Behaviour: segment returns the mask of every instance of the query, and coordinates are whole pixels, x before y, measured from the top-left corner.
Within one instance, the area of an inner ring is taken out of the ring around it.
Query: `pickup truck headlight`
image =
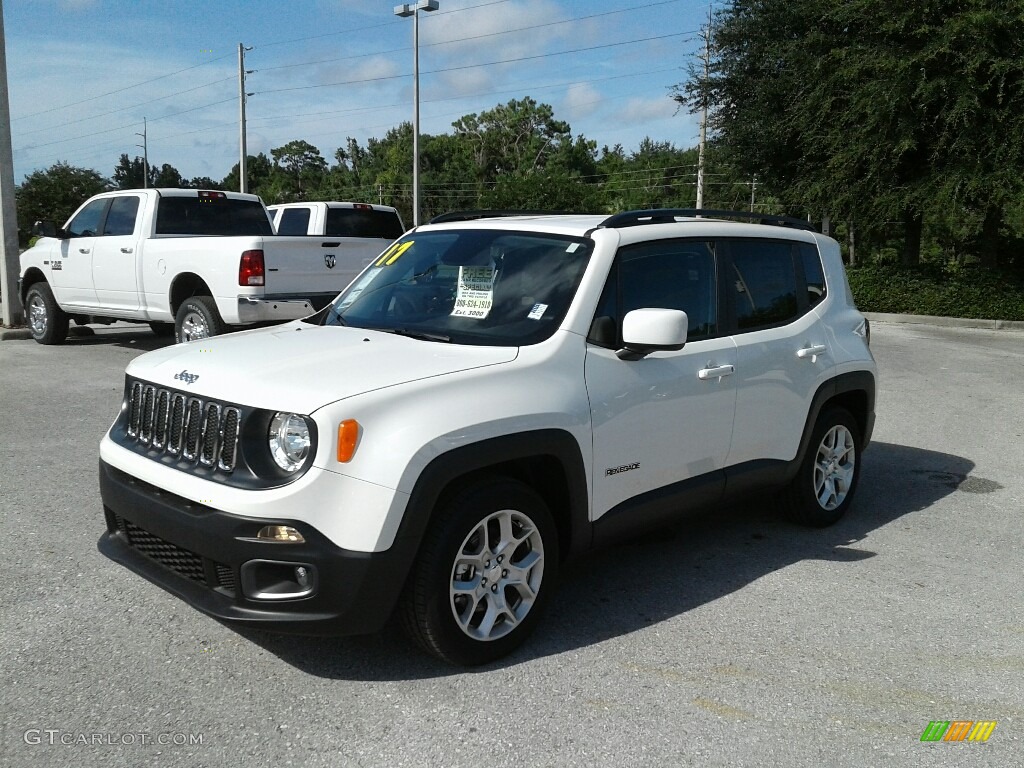
[[[298,414],[279,412],[272,418],[268,433],[268,442],[271,455],[277,465],[287,472],[294,472],[303,465],[310,452],[312,443],[310,428],[305,418]]]

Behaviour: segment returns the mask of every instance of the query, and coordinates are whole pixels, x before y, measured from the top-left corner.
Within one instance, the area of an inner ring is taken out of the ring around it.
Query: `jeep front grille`
[[[127,435],[129,439],[140,445],[177,457],[186,462],[231,473],[235,468],[241,411],[235,407],[134,381],[129,392]]]

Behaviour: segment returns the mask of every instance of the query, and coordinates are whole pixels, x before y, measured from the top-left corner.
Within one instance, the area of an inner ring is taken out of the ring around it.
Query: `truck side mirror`
[[[49,220],[41,220],[35,222],[32,228],[32,234],[38,236],[54,238],[58,236],[55,224]]]

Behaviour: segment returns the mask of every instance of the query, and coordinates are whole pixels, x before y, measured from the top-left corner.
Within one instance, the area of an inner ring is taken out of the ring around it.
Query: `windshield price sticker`
[[[487,317],[493,304],[493,287],[495,271],[493,267],[460,267],[456,297],[451,316],[469,317],[481,319]]]

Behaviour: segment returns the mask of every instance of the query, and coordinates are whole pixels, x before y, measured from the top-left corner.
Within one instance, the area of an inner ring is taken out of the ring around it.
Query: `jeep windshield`
[[[517,346],[537,343],[549,337],[564,317],[577,288],[594,243],[588,239],[504,230],[464,230],[413,232],[387,248],[318,318],[322,325],[340,325],[391,332],[431,341],[475,345]]]

